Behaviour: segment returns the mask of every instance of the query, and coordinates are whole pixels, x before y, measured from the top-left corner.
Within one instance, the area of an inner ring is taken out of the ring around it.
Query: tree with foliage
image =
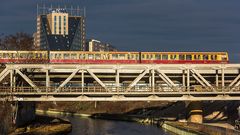
[[[26,33],[20,32],[18,32],[18,33],[5,36],[0,36],[0,44],[1,48],[0,49],[7,50],[34,50],[33,43],[33,37],[30,35]]]

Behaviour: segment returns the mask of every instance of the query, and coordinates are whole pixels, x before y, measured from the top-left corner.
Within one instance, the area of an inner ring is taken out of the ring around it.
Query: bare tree
[[[0,34],[0,48],[1,50],[5,50],[6,47],[3,43],[3,38],[4,34],[2,34],[4,33]]]
[[[7,50],[34,50],[33,43],[33,37],[30,35],[26,33],[20,32],[17,33],[12,35],[8,35],[3,38],[0,39],[2,40],[1,43],[2,49]]]

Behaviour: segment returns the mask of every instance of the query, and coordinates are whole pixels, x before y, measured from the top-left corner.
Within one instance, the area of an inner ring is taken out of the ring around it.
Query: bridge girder
[[[236,97],[240,98],[238,94],[233,96],[230,94],[235,94],[239,92],[240,78],[239,70],[240,68],[240,64],[128,64],[120,64],[116,65],[112,64],[86,64],[82,65],[76,64],[5,64],[6,68],[0,73],[0,82],[3,80],[9,80],[9,90],[0,90],[0,95],[11,93],[12,96],[17,96],[17,98],[24,98],[24,93],[30,91],[34,94],[46,95],[46,93],[50,96],[60,93],[60,94],[64,92],[63,90],[73,93],[75,92],[70,88],[68,89],[66,85],[75,81],[79,81],[79,86],[75,87],[76,93],[82,92],[81,95],[84,95],[92,100],[97,100],[101,97],[96,98],[88,97],[86,92],[93,89],[98,92],[99,88],[105,94],[113,92],[119,92],[130,93],[132,97],[126,96],[123,100],[127,99],[132,100],[131,98],[139,99],[143,101],[147,100],[147,97],[142,97],[141,92],[147,92],[154,97],[156,93],[154,92],[171,92],[167,93],[178,100],[205,100],[206,90],[211,94],[216,94],[216,98],[211,98],[211,100],[220,100],[219,96],[224,95],[223,101],[224,100],[236,99]],[[16,85],[16,79],[19,74],[26,82],[29,86],[25,85],[20,87]],[[56,87],[52,89],[52,81],[63,80],[57,76],[70,74]],[[181,92],[186,90],[190,93],[182,93],[182,96],[190,96],[193,98],[184,98],[174,95],[174,92]],[[39,75],[43,75],[44,85],[39,86],[36,80],[41,80],[41,78],[35,78]],[[155,97],[154,100],[161,100],[170,99],[173,97]],[[191,91],[196,92],[201,92],[200,97],[192,96],[197,93],[191,93]],[[60,99],[64,99],[68,100],[68,98],[64,98],[64,96],[68,96],[68,93],[64,93]],[[94,86],[90,87],[89,84],[93,85],[95,80],[98,84],[98,87]],[[36,98],[37,99],[41,99],[38,97],[29,97],[28,99]],[[111,93],[115,96],[119,95],[119,93]],[[33,76],[27,76],[29,72]],[[53,100],[58,100],[56,96]],[[219,73],[221,78],[219,81]],[[24,69],[27,72],[23,72]],[[109,101],[108,97],[106,101]],[[125,82],[127,86],[124,85]],[[109,84],[110,81],[111,87]]]

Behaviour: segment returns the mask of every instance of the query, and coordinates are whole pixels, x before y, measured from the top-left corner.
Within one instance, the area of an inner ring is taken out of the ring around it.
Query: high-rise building
[[[59,8],[47,7],[43,6],[43,7],[38,6],[37,11],[38,11],[37,20],[37,31],[35,35],[35,38],[34,43],[37,49],[42,50],[59,50],[66,51],[70,50],[79,51],[85,50],[85,11],[79,8],[73,9],[75,8],[63,8],[57,7]]]
[[[89,39],[88,41],[87,39],[86,46],[86,51],[91,51],[89,52],[96,51],[117,51],[117,49],[113,46],[107,43],[104,43],[100,41],[93,39]]]

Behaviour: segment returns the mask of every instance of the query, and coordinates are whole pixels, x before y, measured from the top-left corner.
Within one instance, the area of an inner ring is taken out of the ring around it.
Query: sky
[[[26,32],[30,34],[34,33],[36,30],[36,24],[37,4],[54,5],[52,6],[64,5],[77,7],[86,8],[86,32],[87,38],[93,38],[114,45],[118,50],[125,51],[227,51],[229,54],[231,62],[236,63],[240,61],[240,0],[156,0],[1,0],[0,5],[0,33],[9,34],[20,32]]]

